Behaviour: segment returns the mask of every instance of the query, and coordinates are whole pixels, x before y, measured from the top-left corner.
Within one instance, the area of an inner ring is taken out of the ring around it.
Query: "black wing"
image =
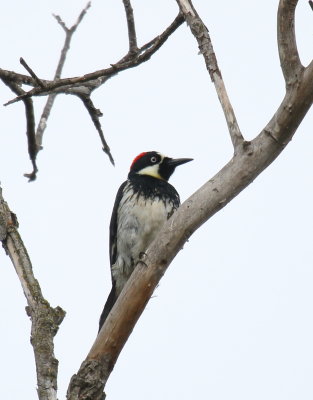
[[[127,183],[127,181],[125,181],[120,187],[118,190],[112,212],[110,224],[110,233],[109,244],[110,260],[110,264],[111,268],[112,266],[116,261],[117,255],[117,215],[119,204],[121,200],[123,195],[123,191]]]
[[[123,190],[128,181],[125,181],[120,187],[117,193],[111,216],[110,227],[109,249],[110,253],[110,264],[111,268],[116,261],[117,255],[117,224],[117,215],[119,204],[123,195]],[[112,273],[111,271],[112,284],[112,288],[110,293],[105,304],[104,308],[100,317],[99,326],[99,332],[113,306],[117,298],[115,286],[115,281],[114,283]]]
[[[99,324],[99,328],[98,332],[99,332],[113,306],[117,298],[116,293],[115,286],[115,282],[114,284],[113,282],[111,291],[107,299],[104,307],[100,317]]]

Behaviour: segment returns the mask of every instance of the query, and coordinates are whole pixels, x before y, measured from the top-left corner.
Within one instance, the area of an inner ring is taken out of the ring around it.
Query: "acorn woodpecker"
[[[102,326],[116,300],[134,269],[136,262],[156,236],[164,223],[180,205],[180,198],[174,187],[167,182],[177,166],[193,160],[189,158],[183,158],[175,159],[167,157],[155,151],[140,153],[132,162],[127,180],[120,187],[117,193],[110,223],[110,257],[112,288],[105,305],[99,321],[99,331]]]

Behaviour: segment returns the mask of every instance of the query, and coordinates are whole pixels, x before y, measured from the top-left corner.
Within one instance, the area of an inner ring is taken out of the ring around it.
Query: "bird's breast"
[[[158,196],[151,198],[138,194],[134,195],[133,191],[126,188],[120,202],[117,213],[117,256],[115,264],[112,267],[112,271],[118,286],[123,286],[133,270],[136,261],[139,259],[140,253],[144,253],[154,239],[167,219],[171,216],[178,206],[177,202],[171,199],[165,200]]]

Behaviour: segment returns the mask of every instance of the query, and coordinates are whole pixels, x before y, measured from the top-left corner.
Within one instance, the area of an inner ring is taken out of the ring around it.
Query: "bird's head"
[[[167,157],[155,151],[151,151],[149,152],[144,152],[139,154],[133,161],[130,168],[129,176],[134,174],[151,176],[152,177],[165,180],[167,181],[173,173],[176,167],[183,164],[193,160],[194,159],[188,158],[183,158],[175,159]]]

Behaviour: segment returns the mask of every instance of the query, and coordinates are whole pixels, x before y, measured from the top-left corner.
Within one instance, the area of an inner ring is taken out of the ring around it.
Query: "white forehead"
[[[158,152],[157,154],[161,157],[161,163],[163,161],[166,156],[161,153]]]

